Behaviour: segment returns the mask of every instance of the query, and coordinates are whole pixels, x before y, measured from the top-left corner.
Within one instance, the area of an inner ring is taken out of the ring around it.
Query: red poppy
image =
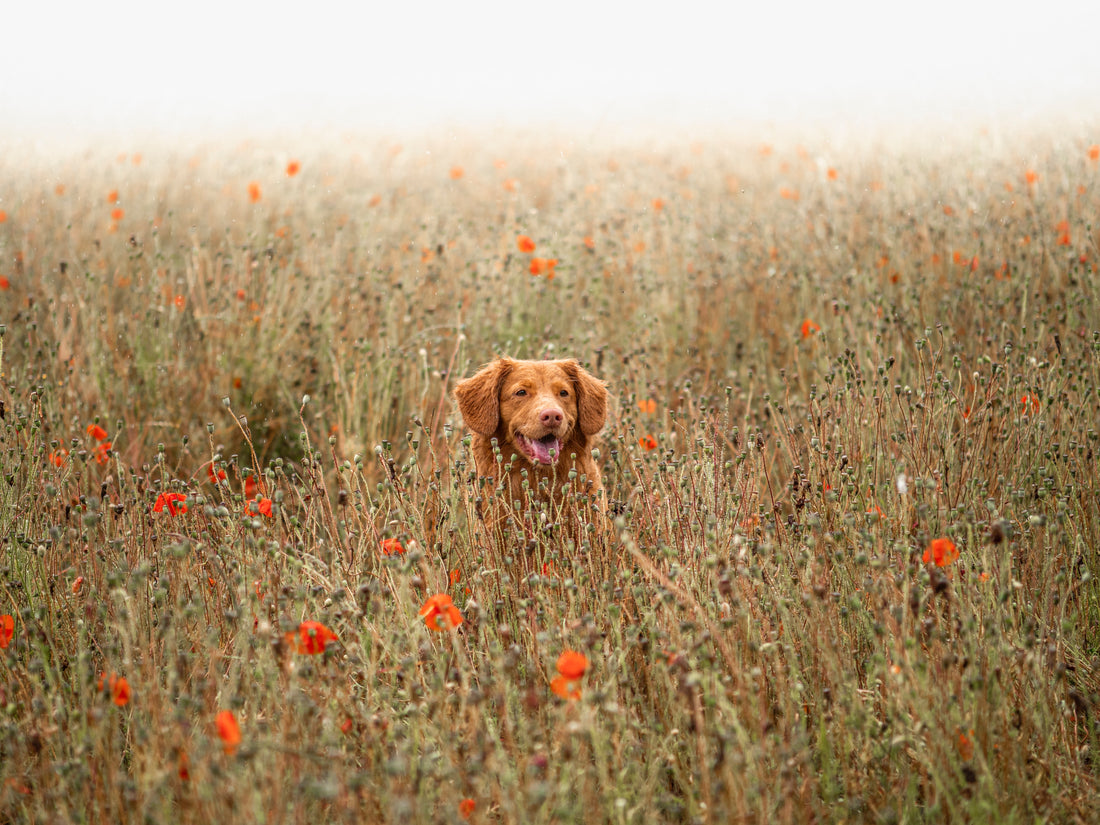
[[[832,181],[837,180],[839,176],[838,172],[835,168],[829,167],[827,170],[827,178]]]
[[[296,160],[291,160],[287,165],[286,169],[286,173],[288,177],[292,177],[299,173],[301,167],[300,163]]]
[[[464,176],[464,171],[463,167],[459,166],[455,166],[450,169],[449,174],[452,180],[457,180]]]
[[[585,247],[591,251],[595,249],[595,243],[594,239],[590,236],[585,236],[583,239],[583,243]]]
[[[248,195],[250,202],[255,203],[259,202],[262,197],[262,193],[261,188],[258,182],[250,182],[247,186]]]
[[[10,289],[10,282],[8,278],[4,276],[0,276],[0,290],[6,290]]]
[[[471,798],[465,798],[459,802],[459,814],[464,819],[469,819],[475,809],[476,805],[475,800]]]
[[[801,334],[804,339],[810,337],[820,331],[820,325],[809,319],[803,321],[801,328]]]
[[[103,441],[95,447],[94,453],[95,459],[99,464],[106,464],[109,459],[112,446],[111,442],[107,441]]]
[[[554,258],[549,259],[536,257],[531,259],[530,267],[529,267],[531,274],[537,276],[545,274],[549,280],[553,280],[555,273],[555,268],[558,263],[558,259]]]
[[[107,202],[112,204],[117,203],[119,198],[119,194],[117,190],[110,190],[107,196]]]
[[[110,686],[112,696],[112,700],[115,705],[121,707],[129,703],[132,695],[130,687],[125,677],[119,677],[113,680]]]
[[[5,210],[0,210],[0,223],[3,223],[7,221],[8,216]]]
[[[638,403],[639,410],[643,413],[648,414],[654,414],[657,410],[657,404],[655,400],[651,398],[640,400]]]
[[[215,720],[218,736],[223,742],[223,748],[226,754],[233,754],[241,743],[242,739],[239,725],[233,713],[227,710],[223,710],[218,713]]]
[[[65,461],[69,451],[63,448],[52,452],[48,456],[48,461],[56,467],[60,468],[60,467],[64,466]]]
[[[536,245],[530,237],[525,235],[518,236],[517,242],[519,250],[524,253],[530,253],[534,251],[536,247]]]
[[[381,546],[381,553],[386,556],[393,555],[400,555],[406,552],[405,548],[397,538],[389,538],[382,541]]]
[[[957,560],[959,556],[959,552],[956,546],[949,538],[943,537],[933,540],[923,553],[922,560],[925,564],[931,562],[940,567],[946,566]]]
[[[14,619],[12,615],[8,614],[0,615],[0,649],[8,647],[14,635]]]
[[[152,511],[158,513],[163,512],[166,508],[170,515],[174,516],[186,513],[188,510],[187,505],[183,502],[188,498],[186,494],[178,492],[162,493],[158,495]]]
[[[112,220],[116,221],[121,221],[125,214],[123,208],[116,208],[111,211],[111,216]]]
[[[326,647],[329,642],[337,641],[337,636],[333,631],[318,621],[305,621],[300,624],[296,634],[286,634],[288,642],[292,642],[297,636],[296,649],[298,653],[312,655],[323,654]]]
[[[272,501],[268,498],[259,498],[246,502],[245,515],[255,515],[259,514],[271,518],[273,517]]]
[[[663,210],[665,204],[662,198],[655,198],[651,203],[652,209],[656,212]]]
[[[563,676],[570,680],[574,681],[580,679],[586,671],[589,663],[585,655],[575,651],[569,650],[565,650],[559,657],[556,663],[556,669]]]
[[[1088,159],[1094,161],[1100,160],[1100,145],[1093,144],[1095,145],[1090,146],[1087,152]]]
[[[87,433],[98,441],[102,441],[106,439],[108,434],[104,428],[97,424],[92,424],[87,427]]]
[[[212,483],[216,484],[227,479],[227,472],[223,469],[219,469],[215,470],[214,464],[212,463],[207,465],[207,473],[209,478]]]
[[[562,698],[572,700],[576,700],[580,698],[580,688],[578,684],[565,678],[564,676],[558,675],[553,678],[550,683],[551,691]]]
[[[1032,185],[1038,182],[1040,178],[1039,174],[1035,170],[1029,169],[1025,171],[1025,180],[1027,184]]]
[[[424,617],[426,625],[430,630],[437,631],[458,627],[464,620],[459,610],[453,603],[449,595],[441,593],[429,597],[419,612],[419,616]],[[442,625],[439,620],[441,616],[444,620]]]
[[[461,578],[460,570],[456,568],[456,569],[450,571],[449,576],[449,585],[453,586],[459,582]]]
[[[658,444],[655,438],[651,435],[645,435],[639,439],[639,443],[645,450],[650,451],[657,448]]]
[[[1037,413],[1040,408],[1040,401],[1036,396],[1029,394],[1024,394],[1020,400],[1023,413],[1026,414],[1030,412]]]

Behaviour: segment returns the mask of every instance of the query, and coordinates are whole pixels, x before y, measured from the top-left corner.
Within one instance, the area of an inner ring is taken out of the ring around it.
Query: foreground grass
[[[1096,437],[1100,312],[1096,276],[1100,177],[1089,134],[1055,130],[1015,141],[980,133],[940,148],[739,143],[598,147],[532,142],[488,148],[353,142],[297,148],[291,158],[268,146],[81,156],[0,161],[2,306],[3,606],[14,627],[0,658],[0,810],[5,821],[592,821],[1087,821],[1098,804],[1095,713],[1100,692]],[[502,552],[486,541],[476,519],[477,484],[448,388],[498,351],[520,357],[573,354],[608,381],[618,402],[600,448],[612,514],[577,548],[549,528],[536,545]],[[587,657],[577,699],[550,690],[564,650]],[[464,622],[433,632],[418,612],[437,593],[450,595]],[[304,621],[322,622],[338,639],[311,655],[295,635]],[[959,557],[939,567],[926,551],[940,537],[953,541]],[[530,274],[532,256],[558,259],[553,276]],[[240,743],[216,721],[225,710],[239,723]],[[534,255],[518,251],[519,234],[536,241]]]

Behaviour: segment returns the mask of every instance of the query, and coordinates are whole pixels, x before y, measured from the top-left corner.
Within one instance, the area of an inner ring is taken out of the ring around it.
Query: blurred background
[[[1100,4],[1078,0],[1061,4],[964,2],[885,3],[860,0],[645,4],[585,2],[519,3],[509,1],[320,3],[195,1],[187,3],[11,3],[3,12],[5,35],[0,57],[0,133],[76,138],[123,133],[202,134],[226,131],[256,133],[339,128],[386,132],[447,126],[540,128],[549,125],[598,131],[676,125],[730,126],[749,121],[903,121],[968,117],[1042,117],[1047,113],[1094,115],[1100,103],[1100,52],[1093,39],[1100,26]]]

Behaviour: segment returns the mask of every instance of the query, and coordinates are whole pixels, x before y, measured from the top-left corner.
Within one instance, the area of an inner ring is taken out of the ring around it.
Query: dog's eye
[[[569,393],[568,391],[564,389],[560,391],[559,395],[562,397],[568,397]]]
[[[524,389],[520,389],[515,392],[516,397],[517,396],[526,396],[528,392]]]

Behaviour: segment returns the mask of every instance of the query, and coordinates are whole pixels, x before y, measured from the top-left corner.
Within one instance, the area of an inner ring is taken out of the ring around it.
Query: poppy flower
[[[655,198],[651,203],[652,209],[656,212],[663,210],[665,204],[662,198]]]
[[[3,223],[7,221],[8,216],[6,211],[4,210],[0,210],[0,223]]]
[[[223,469],[219,469],[215,470],[214,464],[212,463],[207,465],[207,473],[209,478],[212,483],[216,484],[227,479],[227,472]]]
[[[225,753],[231,755],[235,752],[242,740],[240,727],[233,713],[228,710],[218,712],[215,721],[218,736],[222,740]]]
[[[115,208],[110,213],[112,220],[117,221],[115,222],[121,221],[125,214],[123,208]]]
[[[961,757],[964,761],[968,761],[972,759],[974,755],[974,747],[972,739],[974,732],[972,729],[967,732],[959,730],[957,739],[958,751]]]
[[[1100,160],[1100,145],[1095,144],[1090,146],[1087,152],[1088,160],[1095,161]]]
[[[558,259],[554,258],[549,259],[536,257],[531,259],[529,270],[532,275],[537,276],[546,274],[548,280],[552,280],[555,274],[555,268],[558,263]]]
[[[248,197],[251,203],[257,203],[261,200],[262,196],[261,188],[258,182],[250,182],[247,186]]]
[[[381,553],[386,556],[395,555],[400,555],[406,552],[405,548],[397,538],[389,538],[382,541],[381,546]]]
[[[645,435],[639,439],[639,443],[645,450],[650,451],[657,448],[658,444],[655,438],[651,435]]]
[[[107,196],[107,202],[113,204],[118,202],[119,196],[118,190],[110,190]]]
[[[174,516],[186,513],[189,510],[184,502],[187,498],[186,494],[178,492],[162,493],[158,495],[152,511],[158,513],[163,512],[166,508],[170,515]]]
[[[333,631],[321,623],[313,620],[301,622],[296,633],[286,634],[288,643],[293,641],[296,635],[296,649],[298,653],[312,655],[323,654],[326,647],[329,642],[337,641],[338,637]]]
[[[827,178],[832,181],[837,180],[839,176],[838,171],[832,167],[827,168]]]
[[[580,698],[580,690],[579,681],[587,670],[588,660],[583,654],[569,650],[565,650],[558,659],[556,665],[559,675],[551,679],[550,688],[555,694],[566,699],[575,700]]]
[[[292,177],[299,173],[301,167],[300,163],[296,160],[292,160],[287,164],[286,170],[286,174],[288,177]]]
[[[518,236],[517,242],[519,250],[524,253],[530,253],[534,251],[536,247],[536,245],[530,237],[525,235]]]
[[[434,631],[442,631],[449,628],[455,628],[462,624],[464,620],[459,610],[453,603],[449,595],[441,593],[429,597],[419,612],[419,616],[423,617],[428,628]],[[445,620],[441,625],[440,620],[441,616]]]
[[[246,502],[245,515],[263,515],[270,518],[273,518],[272,501],[268,498],[259,498]]]
[[[87,433],[97,441],[102,441],[106,439],[108,434],[105,429],[98,424],[92,424],[87,427]]]
[[[651,398],[647,399],[641,400],[638,403],[638,407],[641,412],[647,414],[654,414],[657,410],[657,404],[655,400]]]
[[[250,475],[245,479],[244,486],[244,490],[246,499],[250,499],[254,498],[259,489],[259,485],[254,475]]]
[[[10,289],[10,282],[8,278],[4,276],[0,276],[0,290],[6,290]]]
[[[1039,174],[1035,170],[1031,169],[1027,169],[1025,173],[1025,180],[1027,184],[1032,185],[1038,182],[1040,178]]]
[[[801,334],[804,339],[810,337],[820,331],[820,325],[809,319],[803,321],[801,328]]]
[[[925,550],[922,557],[924,563],[931,562],[940,567],[946,566],[957,560],[959,556],[959,552],[956,546],[949,538],[943,537],[933,540]]]
[[[14,619],[12,615],[8,614],[0,615],[0,649],[8,647],[14,635]]]
[[[72,592],[74,595],[79,593],[82,587],[85,580],[84,576],[78,576],[75,580],[72,586]]]
[[[585,236],[583,239],[583,243],[586,248],[591,251],[595,249],[595,243],[594,239],[590,236]]]
[[[459,814],[464,819],[469,819],[476,807],[476,803],[474,799],[470,798],[465,798],[459,802]]]
[[[450,169],[449,175],[451,179],[456,180],[461,179],[464,175],[464,171],[463,167],[459,166],[455,166]]]
[[[1040,401],[1036,396],[1029,394],[1024,394],[1020,399],[1023,414],[1026,414],[1030,412],[1037,413],[1040,408]]]
[[[49,454],[47,458],[50,463],[59,468],[63,466],[66,460],[68,454],[68,450],[62,448]]]
[[[132,695],[131,689],[125,677],[119,677],[110,684],[113,703],[117,706],[122,707],[129,703]]]
[[[108,463],[112,446],[111,442],[107,441],[103,441],[95,447],[94,454],[96,462],[102,465]]]

